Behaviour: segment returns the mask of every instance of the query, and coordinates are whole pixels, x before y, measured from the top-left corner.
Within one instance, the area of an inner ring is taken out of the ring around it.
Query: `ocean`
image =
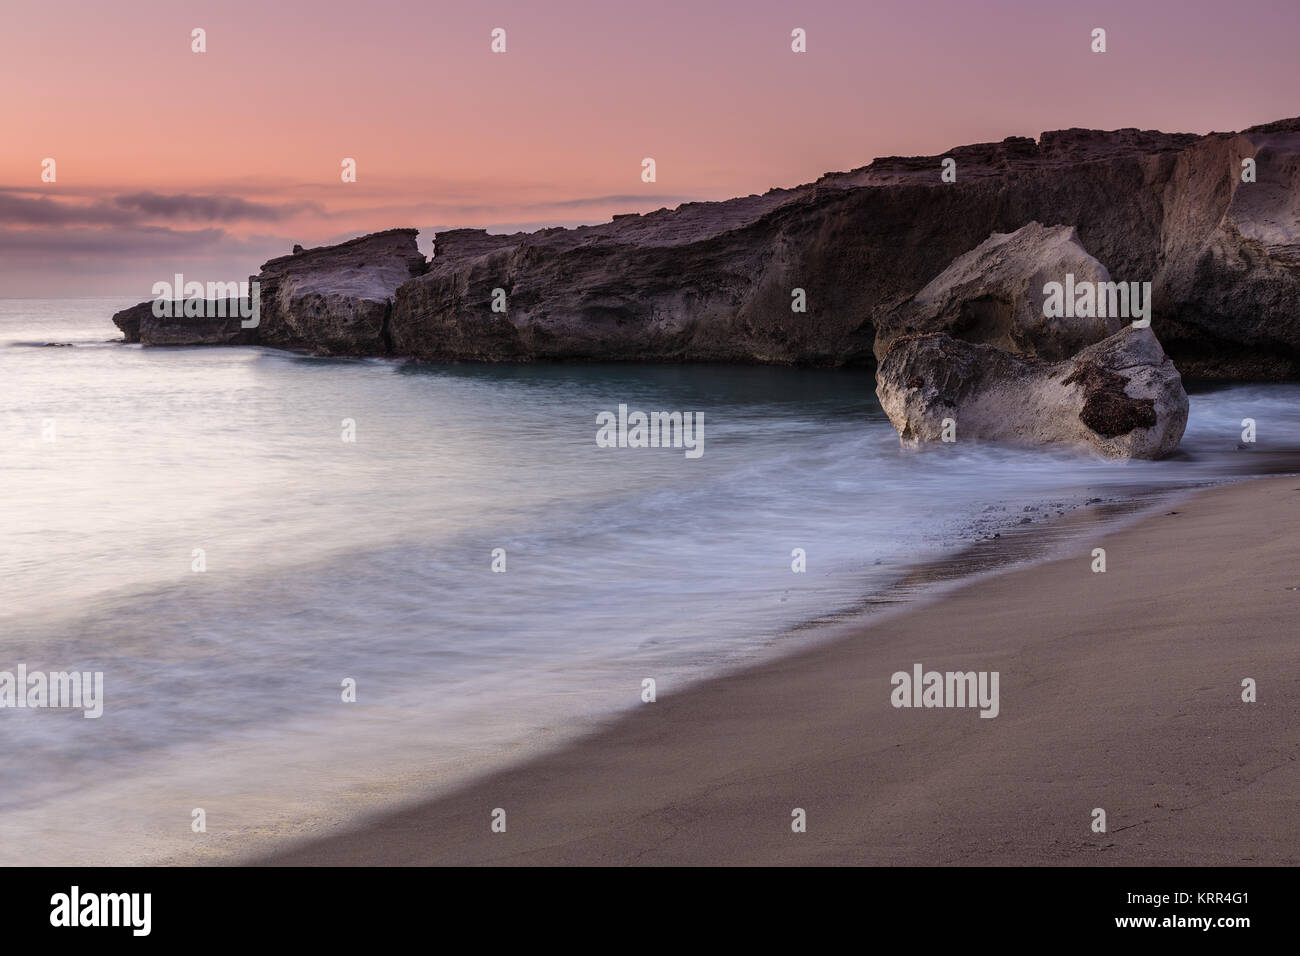
[[[432,365],[309,357],[258,348],[147,349],[123,344],[109,317],[130,300],[0,300],[0,670],[103,672],[103,717],[86,720],[78,710],[0,708],[0,863],[131,863],[219,859],[327,830],[361,814],[434,793],[577,734],[625,708],[644,706],[648,678],[660,699],[706,675],[794,647],[866,612],[920,564],[940,561],[993,538],[1035,535],[1090,506],[1138,506],[1165,492],[1275,471],[1300,434],[1300,385],[1255,385],[1196,390],[1180,455],[1162,462],[1114,462],[1066,449],[1017,449],[969,441],[904,450],[876,400],[870,371],[642,364]],[[596,417],[619,408],[703,414],[705,452],[696,459],[679,448],[599,448]],[[1257,442],[1239,448],[1245,418],[1256,421]]]

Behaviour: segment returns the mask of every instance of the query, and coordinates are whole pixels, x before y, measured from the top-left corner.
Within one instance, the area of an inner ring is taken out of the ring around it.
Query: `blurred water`
[[[869,372],[646,365],[419,366],[372,360],[324,360],[259,349],[146,349],[114,343],[116,300],[0,300],[0,668],[104,670],[107,697],[103,719],[49,711],[0,711],[0,811],[46,812],[52,833],[91,781],[139,781],[129,801],[156,785],[160,765],[183,791],[187,766],[206,768],[235,741],[295,760],[305,780],[344,750],[399,753],[408,734],[424,748],[494,753],[497,742],[639,702],[641,676],[659,675],[669,686],[787,639],[798,623],[853,608],[917,561],[1086,501],[1270,470],[1269,450],[1291,452],[1300,433],[1300,386],[1242,386],[1195,394],[1182,454],[1166,462],[1108,462],[1076,451],[1015,449],[971,442],[904,451],[876,401]],[[629,408],[704,413],[705,455],[693,461],[679,449],[601,449],[594,444],[597,412]],[[1258,421],[1258,446],[1238,451],[1242,418]],[[357,680],[358,704],[340,703],[342,678]],[[791,573],[793,548],[807,551],[807,574]],[[506,549],[507,573],[491,572],[492,549]],[[118,845],[105,858],[120,862],[140,854]],[[206,572],[191,571],[193,549],[206,552]],[[342,441],[343,419],[355,421],[356,442]],[[270,784],[247,779],[249,795]]]

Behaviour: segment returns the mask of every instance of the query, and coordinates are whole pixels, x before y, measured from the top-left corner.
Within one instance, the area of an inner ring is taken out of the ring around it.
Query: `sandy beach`
[[[870,621],[827,643],[647,703],[587,738],[478,781],[452,794],[333,833],[257,862],[279,865],[452,864],[845,864],[1294,865],[1300,858],[1300,673],[1295,664],[1300,598],[1300,478],[1259,480],[1200,492],[1134,524],[1078,541],[1068,557],[972,582],[902,614]],[[999,714],[988,720],[975,707],[893,707],[891,676],[919,664],[926,670],[999,673]],[[1094,573],[1093,548],[1106,549],[1106,572]],[[1106,833],[1092,830],[1095,807],[1106,810]],[[1257,682],[1257,701],[1242,701],[1245,678]],[[795,809],[806,811],[806,833],[791,830]],[[493,811],[505,810],[506,832],[493,832]]]

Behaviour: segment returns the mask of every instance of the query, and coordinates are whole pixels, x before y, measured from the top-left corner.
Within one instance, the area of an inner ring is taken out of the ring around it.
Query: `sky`
[[[416,226],[427,254],[435,229],[471,226],[499,232],[606,221],[612,216],[793,186],[888,155],[936,155],[954,146],[1069,127],[1158,129],[1199,133],[1235,129],[1300,114],[1300,77],[1293,48],[1300,29],[1298,0],[1097,0],[1084,4],[1059,0],[654,0],[557,0],[521,2],[410,0],[156,0],[0,0],[0,296],[151,295],[152,284],[179,272],[203,282],[244,279],[270,257],[386,228]],[[1090,51],[1092,29],[1107,30],[1106,53]],[[791,51],[793,29],[806,30],[806,53]],[[356,160],[356,182],[341,180],[343,159]],[[656,182],[641,181],[645,157],[655,159]],[[505,29],[505,53],[490,49],[495,28]],[[206,31],[206,53],[192,51],[195,28]],[[41,181],[45,159],[54,159],[55,182]]]

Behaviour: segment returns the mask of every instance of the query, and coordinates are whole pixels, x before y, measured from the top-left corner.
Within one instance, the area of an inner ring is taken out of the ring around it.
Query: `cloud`
[[[102,226],[144,226],[154,220],[181,220],[227,224],[239,222],[277,222],[304,214],[325,216],[326,212],[320,204],[312,202],[273,204],[253,202],[234,196],[203,194],[184,194],[166,195],[150,192],[131,193],[89,203],[75,202],[44,196],[36,197],[17,190],[0,189],[0,225],[31,226],[93,225]]]
[[[113,203],[120,208],[135,210],[152,217],[226,222],[235,221],[275,222],[306,213],[323,216],[326,212],[321,205],[311,202],[300,202],[276,205],[253,202],[232,196],[183,194],[165,195],[149,192],[115,196]]]
[[[218,194],[163,194],[148,192],[121,194],[89,203],[29,194],[20,190],[0,188],[0,226],[95,226],[146,227],[152,223],[181,221],[225,225],[241,223],[276,223],[302,216],[359,220],[390,216],[406,221],[416,217],[464,217],[477,223],[481,218],[499,230],[500,224],[490,222],[504,211],[532,213],[525,221],[536,228],[572,221],[573,211],[590,210],[598,215],[581,221],[603,221],[608,207],[646,209],[696,201],[694,197],[653,194],[633,194],[581,197],[532,202],[468,203],[419,202],[410,204],[364,206],[330,214],[319,202],[303,201],[274,204]],[[544,218],[544,211],[552,209],[569,214],[555,219]]]
[[[148,298],[152,283],[180,271],[198,278],[226,281],[246,278],[269,258],[287,253],[292,243],[285,237],[260,235],[247,237],[234,236],[222,228],[177,229],[161,226],[103,227],[77,226],[50,226],[27,228],[0,228],[0,296],[123,295],[139,301]]]
[[[308,247],[333,243],[387,228],[433,222],[443,224],[439,230],[421,229],[421,249],[428,253],[435,231],[468,226],[504,233],[562,226],[567,228],[607,221],[613,212],[643,211],[695,199],[648,192],[539,199],[534,190],[509,185],[484,185],[478,193],[492,201],[475,201],[466,189],[435,190],[432,198],[373,203],[351,191],[294,195],[246,184],[224,184],[203,192],[164,193],[69,186],[50,190],[0,185],[0,295],[96,294],[110,292],[128,295],[177,270],[222,277],[255,274],[262,261],[288,253],[296,242]]]
[[[180,230],[147,226],[122,229],[88,228],[54,228],[0,229],[0,251],[49,260],[55,265],[59,256],[84,255],[103,256],[123,260],[149,256],[181,254],[210,248],[231,238],[223,229]]]
[[[13,225],[50,226],[81,224],[86,225],[131,225],[138,217],[128,211],[115,209],[103,203],[84,205],[61,202],[47,197],[32,198],[7,192],[0,192],[0,224]]]

